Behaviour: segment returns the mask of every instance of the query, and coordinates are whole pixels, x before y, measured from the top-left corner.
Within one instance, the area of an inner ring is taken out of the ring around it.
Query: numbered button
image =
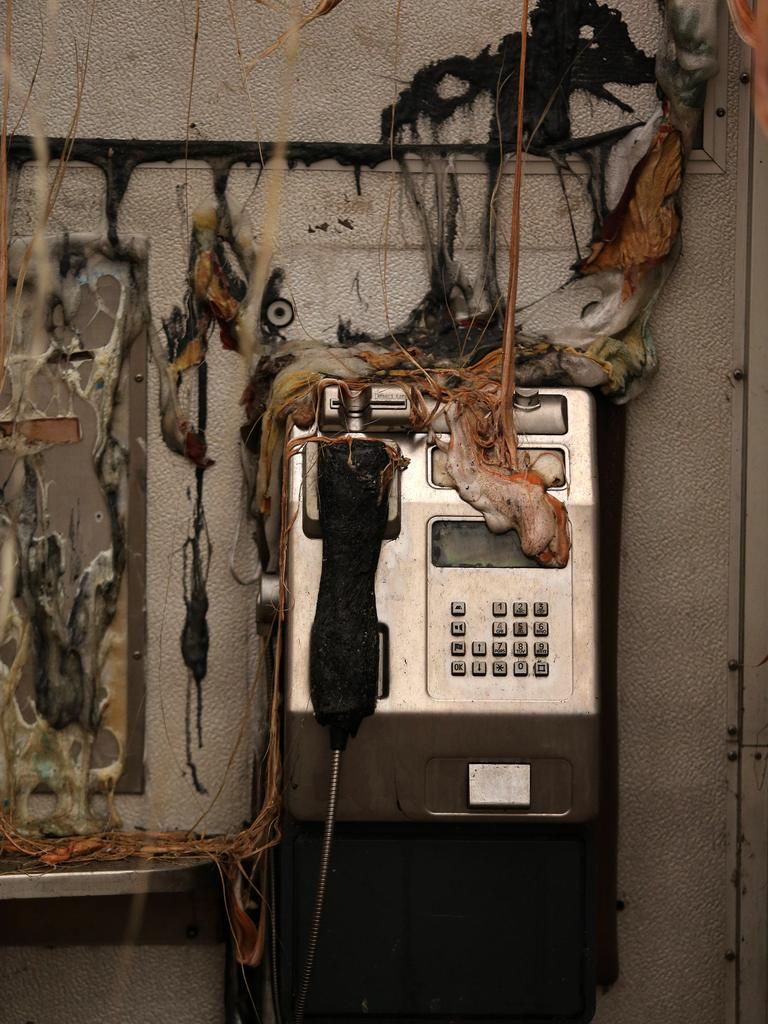
[[[507,613],[507,606],[506,602],[493,602],[492,607],[492,612],[493,616],[498,617],[504,617]]]
[[[543,642],[539,641],[539,642],[534,643],[534,657],[547,657],[549,653],[549,646],[547,642]]]
[[[517,637],[524,636],[528,636],[528,624],[525,622],[513,622],[513,635]]]
[[[528,612],[528,604],[525,602],[515,602],[513,605],[513,612],[514,616],[519,617],[523,617],[527,616]]]
[[[507,653],[507,642],[497,642],[492,643],[492,653],[494,658],[502,657],[506,657]]]
[[[507,675],[507,667],[506,662],[498,661],[494,661],[492,666],[492,670],[493,676],[502,677]]]
[[[466,645],[464,641],[452,641],[451,644],[451,655],[454,657],[463,657],[466,652]]]
[[[451,603],[451,614],[454,616],[464,616],[466,612],[466,606],[465,602],[461,601],[455,601]]]
[[[472,655],[475,657],[485,657],[487,650],[487,646],[485,642],[472,642]]]
[[[451,661],[451,674],[454,676],[466,676],[466,665],[464,661]]]
[[[506,622],[501,621],[497,621],[492,623],[492,635],[496,637],[501,636],[507,636],[507,626]]]
[[[534,675],[539,677],[548,676],[549,672],[549,667],[548,662],[538,661],[534,663]]]
[[[533,632],[535,636],[548,636],[548,623],[544,622],[534,622],[533,627]]]
[[[463,621],[452,621],[451,624],[451,634],[454,636],[464,636],[466,633],[466,623]]]
[[[516,641],[513,645],[513,653],[516,658],[526,657],[528,654],[528,643],[524,641]]]
[[[533,607],[534,609],[534,615],[538,617],[544,617],[548,615],[548,602],[535,602]]]
[[[485,661],[472,661],[472,672],[473,676],[485,676],[487,671],[487,666]]]
[[[514,661],[514,666],[513,670],[515,676],[528,676],[528,666],[527,662],[522,660]]]

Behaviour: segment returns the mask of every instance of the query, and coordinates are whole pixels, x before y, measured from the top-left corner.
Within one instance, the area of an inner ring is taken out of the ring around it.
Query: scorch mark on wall
[[[418,258],[425,285],[421,299],[385,333],[357,320],[370,314],[371,301],[362,299],[359,267],[351,267],[349,288],[340,293],[335,345],[302,330],[301,295],[296,296],[297,323],[277,330],[264,315],[265,306],[283,295],[283,271],[273,266],[265,294],[253,294],[258,239],[232,200],[228,177],[235,162],[263,168],[273,149],[266,143],[76,141],[70,156],[99,165],[106,175],[107,247],[119,253],[118,215],[133,169],[143,162],[186,158],[207,160],[212,170],[212,201],[194,216],[186,296],[164,323],[166,344],[154,346],[160,382],[162,436],[170,448],[193,463],[192,516],[184,550],[185,620],[180,643],[189,676],[187,761],[195,785],[202,790],[193,755],[202,742],[202,686],[208,668],[207,569],[212,553],[205,527],[204,480],[210,462],[205,435],[209,372],[204,358],[211,333],[217,327],[224,347],[254,353],[244,404],[245,467],[263,562],[274,561],[274,510],[282,428],[289,413],[301,423],[311,419],[311,385],[324,375],[363,379],[429,369],[497,375],[502,306],[497,279],[496,201],[502,166],[498,148],[509,148],[515,125],[515,84],[520,38],[515,32],[471,54],[449,57],[419,69],[371,130],[380,140],[364,144],[292,142],[286,151],[290,167],[331,159],[353,169],[357,194],[364,188],[361,170],[393,157],[402,164],[401,191],[423,238]],[[620,12],[596,0],[541,0],[531,15],[525,125],[528,149],[556,162],[566,199],[574,182],[587,188],[592,211],[591,234],[579,237],[571,217],[575,259],[558,286],[518,312],[517,379],[526,384],[574,384],[599,388],[620,402],[639,390],[657,363],[648,327],[649,310],[680,249],[678,196],[684,153],[690,147],[703,100],[702,85],[715,69],[714,0],[669,0],[665,34],[656,61],[636,45]],[[454,159],[463,152],[482,157],[487,166],[483,266],[473,277],[461,252],[459,222],[463,209]],[[32,475],[22,474],[34,533],[46,537],[45,558],[26,567],[27,578],[52,589],[56,559],[72,545],[66,533],[46,528],[41,475],[31,454]],[[103,714],[87,666],[72,673],[77,697],[55,683],[40,707],[82,732]],[[110,563],[88,561],[92,591],[107,633],[120,614],[118,557]],[[635,117],[629,101],[655,77],[665,94],[650,116]],[[336,231],[352,238],[352,219],[325,215],[306,221],[315,241]],[[483,105],[499,108],[458,145],[450,125]],[[575,132],[574,103],[587,95],[595,102],[594,131]],[[80,635],[67,616],[63,629],[51,630],[48,650],[68,651]],[[16,138],[9,157],[15,166],[35,157],[31,140]],[[182,415],[179,386],[197,395],[197,413]],[[418,153],[430,171],[417,180],[406,157]],[[587,165],[587,174],[576,178],[569,158],[577,154]],[[104,470],[120,454],[107,445],[101,466]],[[13,412],[16,441],[28,431]],[[51,140],[53,156],[65,150],[64,141]],[[33,627],[34,598],[29,596],[29,630]]]
[[[58,283],[47,300],[46,331],[36,350],[31,322],[29,287],[10,351],[0,419],[14,426],[0,437],[0,517],[4,545],[12,545],[17,565],[15,594],[5,621],[0,624],[0,736],[0,788],[5,813],[19,829],[59,835],[90,833],[118,823],[112,795],[125,763],[127,720],[127,508],[129,429],[127,406],[128,351],[145,324],[141,260],[111,258],[98,239],[65,238],[50,247],[59,269]],[[53,810],[38,819],[32,818],[28,797],[42,785],[55,795]],[[107,796],[107,817],[95,810],[92,798],[99,792]],[[75,422],[78,431],[71,435],[41,425]],[[74,504],[66,509],[66,494]]]

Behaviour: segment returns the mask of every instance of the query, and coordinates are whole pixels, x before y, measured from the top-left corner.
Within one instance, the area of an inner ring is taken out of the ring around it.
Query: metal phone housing
[[[550,491],[567,503],[573,545],[566,569],[541,568],[514,556],[515,535],[492,536],[480,515],[450,487],[441,485],[438,456],[427,434],[409,432],[409,400],[399,388],[372,386],[352,411],[353,423],[344,417],[344,396],[334,386],[323,390],[319,425],[323,434],[346,433],[349,428],[396,443],[410,462],[390,494],[389,520],[376,577],[377,610],[382,629],[380,700],[347,748],[337,816],[341,821],[555,821],[584,822],[596,817],[598,801],[597,477],[594,398],[581,389],[548,389],[523,395],[514,412],[521,449],[554,450],[562,455],[566,479]],[[288,606],[285,636],[285,803],[297,821],[320,821],[325,813],[329,741],[327,731],[315,723],[309,693],[309,642],[321,570],[322,548],[317,511],[315,464],[317,445],[309,440],[288,462]],[[435,420],[436,428],[447,438],[445,421]],[[293,428],[293,438],[310,434]]]

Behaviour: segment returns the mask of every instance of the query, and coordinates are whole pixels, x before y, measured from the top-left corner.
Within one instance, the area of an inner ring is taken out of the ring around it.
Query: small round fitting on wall
[[[275,328],[284,328],[288,326],[293,322],[295,315],[294,309],[290,302],[281,298],[273,301],[267,306],[265,313],[265,318],[268,324]]]

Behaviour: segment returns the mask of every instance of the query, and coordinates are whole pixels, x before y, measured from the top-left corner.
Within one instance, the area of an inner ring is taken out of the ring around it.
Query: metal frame
[[[728,620],[727,625],[728,663],[723,668],[726,697],[725,747],[726,767],[726,818],[727,836],[726,861],[727,879],[726,924],[727,946],[723,953],[731,967],[726,976],[726,1023],[735,1024],[739,1019],[739,965],[738,961],[740,918],[739,876],[740,872],[740,767],[738,758],[740,753],[743,633],[744,496],[746,464],[746,396],[743,381],[746,368],[749,288],[748,278],[751,201],[750,196],[753,122],[749,93],[743,89],[739,96],[738,130],[736,236],[737,240],[734,300],[735,319],[734,323],[732,385],[730,519]],[[740,67],[749,67],[748,51],[742,47]]]
[[[734,415],[734,496],[739,502],[733,548],[739,562],[732,565],[731,621],[732,681],[729,687],[729,861],[730,881],[736,883],[735,905],[730,922],[738,943],[726,954],[736,969],[730,981],[728,1020],[746,1024],[765,1024],[768,1019],[768,901],[768,802],[765,791],[768,766],[768,650],[765,625],[768,618],[768,476],[765,471],[765,434],[768,429],[768,350],[765,344],[765,324],[768,319],[768,294],[764,285],[768,271],[768,140],[754,124],[745,90],[742,100],[738,229],[741,242],[737,266],[737,339],[743,339],[745,358],[737,378],[745,381],[742,416]],[[743,438],[737,437],[743,422]]]
[[[141,794],[144,790],[145,691],[146,605],[146,540],[147,506],[146,483],[147,369],[148,343],[146,328],[132,340],[128,363],[129,377],[127,385],[128,393],[130,433],[129,452],[128,507],[126,522],[128,608],[127,617],[127,655],[126,678],[127,688],[125,766],[116,788],[117,793]]]

